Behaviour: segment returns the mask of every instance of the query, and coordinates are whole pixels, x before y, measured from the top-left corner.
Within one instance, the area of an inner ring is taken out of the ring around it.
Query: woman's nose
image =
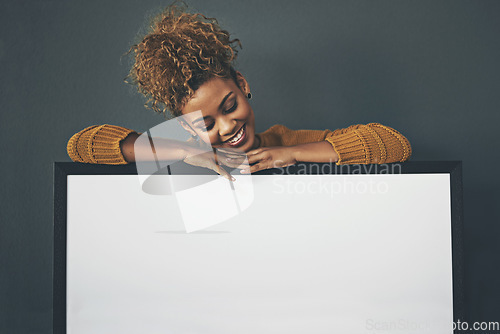
[[[237,122],[233,119],[230,117],[222,117],[219,121],[219,135],[222,137],[233,135],[236,130],[236,126]]]

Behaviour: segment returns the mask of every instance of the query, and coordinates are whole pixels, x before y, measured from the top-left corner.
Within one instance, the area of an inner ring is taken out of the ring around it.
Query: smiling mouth
[[[246,137],[246,122],[235,135],[225,142],[227,144],[231,146],[237,146],[241,144],[244,140]]]

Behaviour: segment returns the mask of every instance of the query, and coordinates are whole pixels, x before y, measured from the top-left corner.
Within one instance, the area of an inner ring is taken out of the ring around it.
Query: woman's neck
[[[255,135],[254,134],[254,139],[253,144],[251,148],[251,150],[259,148],[261,143],[260,140],[259,136]]]

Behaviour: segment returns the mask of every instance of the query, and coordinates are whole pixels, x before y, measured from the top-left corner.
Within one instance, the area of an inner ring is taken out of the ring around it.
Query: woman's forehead
[[[190,113],[201,110],[204,114],[207,113],[217,112],[223,101],[235,94],[237,87],[233,80],[229,79],[214,78],[206,82],[199,87],[191,98],[187,102],[182,109],[182,114],[188,116]]]

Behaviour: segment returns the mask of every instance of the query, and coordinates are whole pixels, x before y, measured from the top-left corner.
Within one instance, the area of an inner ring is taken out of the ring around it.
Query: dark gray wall
[[[500,184],[496,169],[499,165],[498,136],[500,97],[500,1],[469,1],[343,0],[307,2],[303,1],[197,1],[188,1],[195,9],[219,19],[220,23],[242,41],[243,46],[237,66],[246,76],[251,86],[259,132],[279,122],[292,128],[334,129],[358,123],[379,122],[396,128],[410,139],[414,152],[411,160],[463,160],[465,193],[466,301],[470,321],[500,321],[499,251],[500,220],[496,208],[500,202],[498,191]],[[161,117],[143,107],[143,99],[122,81],[128,70],[128,62],[120,59],[145,23],[145,17],[168,3],[155,0],[87,1],[5,1],[0,2],[0,123],[1,167],[0,254],[0,333],[51,333],[52,197],[52,162],[69,160],[65,144],[72,134],[89,125],[106,123],[120,125],[142,131],[162,121]]]

